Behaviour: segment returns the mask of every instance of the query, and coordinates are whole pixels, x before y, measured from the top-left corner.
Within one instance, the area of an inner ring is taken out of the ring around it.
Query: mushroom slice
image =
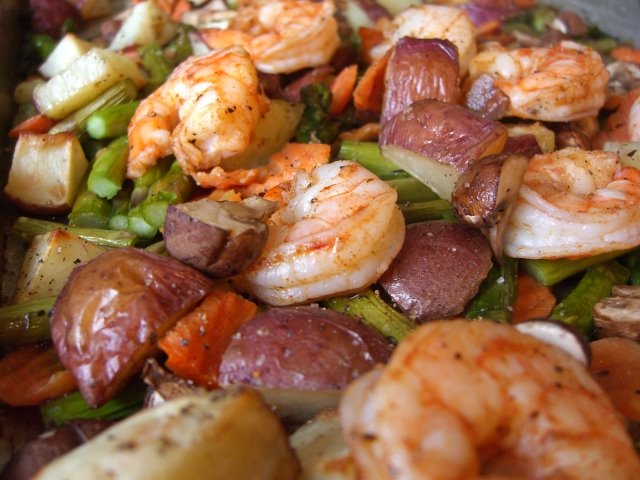
[[[612,296],[604,299],[597,303],[594,307],[594,320],[596,328],[600,337],[625,337],[636,341],[640,341],[640,286],[624,286],[614,286],[612,290]]]
[[[576,329],[570,325],[560,322],[548,319],[536,319],[516,324],[515,328],[523,333],[534,337],[541,341],[554,346],[564,351],[583,365],[588,366],[591,360],[591,350],[587,339]]]
[[[496,257],[501,259],[503,233],[509,217],[517,199],[520,185],[528,164],[527,156],[514,154],[500,154],[482,158],[469,165],[456,181],[452,195],[452,205],[455,215],[464,223],[488,231],[491,247]]]
[[[164,229],[165,243],[167,250],[172,256],[213,276],[222,278],[232,276],[242,271],[257,259],[267,239],[269,229],[261,220],[271,214],[275,208],[275,203],[256,197],[251,197],[240,202],[220,201],[206,199],[170,206],[167,212]]]

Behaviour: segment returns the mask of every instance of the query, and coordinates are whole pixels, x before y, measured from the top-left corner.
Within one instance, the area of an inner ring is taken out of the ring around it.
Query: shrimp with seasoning
[[[388,364],[361,377],[347,388],[340,405],[340,414],[344,432],[362,478],[370,480],[466,480],[471,479],[600,480],[604,479],[631,480],[640,478],[640,461],[621,421],[606,395],[583,366],[565,352],[518,331],[511,326],[487,321],[451,320],[427,323],[416,330],[399,345]]]
[[[529,119],[545,121],[568,121],[597,116],[606,99],[606,91],[609,75],[600,55],[594,49],[569,41],[563,41],[556,45],[544,48],[521,48],[509,51],[501,47],[496,47],[480,53],[471,60],[469,68],[470,79],[474,79],[485,73],[494,77],[495,86],[501,90],[509,97],[510,103],[506,115]]]
[[[602,151],[587,151],[577,148],[567,148],[547,154],[537,155],[532,158],[525,173],[516,203],[505,232],[504,241],[504,250],[507,255],[516,258],[548,258],[593,256],[602,253],[630,248],[640,245],[640,171],[632,167],[623,167],[615,153]]]
[[[311,172],[300,172],[292,183],[292,189],[281,206],[268,221],[269,236],[260,258],[237,278],[237,286],[270,305],[293,305],[358,291],[375,282],[398,253],[404,240],[404,219],[396,204],[397,194],[394,189],[360,165],[347,161],[337,161],[314,168]]]
[[[265,73],[290,73],[305,68],[328,64],[339,45],[338,25],[334,17],[335,7],[333,0],[314,1],[308,0],[257,0],[241,4],[228,30],[210,29],[200,30],[205,42],[212,48],[225,47],[234,44],[240,44],[250,52],[258,70]]]
[[[127,171],[129,178],[137,178],[160,159],[173,153],[185,172],[191,174],[200,171],[207,171],[217,166],[221,160],[244,151],[250,144],[260,116],[268,110],[268,99],[261,93],[257,73],[248,53],[239,46],[232,46],[203,56],[191,57],[177,67],[166,82],[141,102],[129,125],[128,133],[130,149]]]
[[[468,17],[465,11],[460,8],[441,5],[415,5],[396,15],[389,25],[383,26],[383,32],[385,39],[382,43],[372,49],[371,56],[375,59],[381,58],[386,52],[390,48],[403,37],[410,37],[424,39],[447,39],[457,47],[461,77],[465,75],[468,70],[469,62],[477,52],[475,27]]]

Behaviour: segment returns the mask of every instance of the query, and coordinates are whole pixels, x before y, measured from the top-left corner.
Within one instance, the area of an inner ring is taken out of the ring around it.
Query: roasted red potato
[[[442,198],[449,200],[455,183],[460,174],[472,163],[481,157],[501,153],[507,138],[507,128],[499,122],[485,120],[461,106],[428,99],[415,102],[381,126],[379,142],[384,156],[426,184]]]
[[[107,401],[134,375],[140,371],[146,359],[156,353],[158,339],[201,300],[212,287],[212,281],[196,270],[174,259],[131,248],[108,251],[72,272],[51,313],[51,328],[52,338],[61,361],[74,376],[84,397],[90,405],[96,407]]]
[[[241,326],[225,352],[220,366],[219,381],[220,385],[247,384],[258,387],[304,389],[308,390],[341,389],[356,377],[372,368],[376,363],[385,363],[392,351],[392,345],[379,334],[367,326],[358,322],[346,315],[315,307],[294,307],[290,308],[273,308],[257,315],[251,320]]]
[[[459,69],[457,48],[450,41],[441,39],[423,39],[404,37],[397,42],[393,49],[385,74],[385,89],[380,123],[383,124],[413,102],[424,99],[433,99],[451,103],[456,103],[460,95],[459,82]]]
[[[429,221],[406,226],[405,240],[401,250],[379,282],[391,298],[404,313],[414,318],[418,322],[449,317],[461,313],[469,300],[474,297],[492,265],[491,250],[488,241],[479,231],[458,223],[443,221]]]

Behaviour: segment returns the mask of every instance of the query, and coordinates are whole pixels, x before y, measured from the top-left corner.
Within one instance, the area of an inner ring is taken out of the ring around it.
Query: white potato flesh
[[[76,35],[72,33],[67,33],[59,42],[43,64],[40,66],[39,71],[44,77],[50,78],[60,73],[70,66],[73,62],[93,48],[92,44],[80,38]]]
[[[262,401],[256,392],[249,390],[233,391],[207,395],[181,397],[142,411],[115,425],[81,446],[52,462],[34,476],[35,480],[125,480],[201,480],[293,480],[298,478],[299,464],[288,444],[288,438],[277,418]]]
[[[628,166],[640,169],[640,142],[606,142],[604,145],[603,150],[613,152],[618,155],[620,161],[623,166]]]
[[[155,0],[148,0],[135,5],[125,20],[109,46],[113,50],[119,50],[134,45],[143,45],[156,44],[163,45],[173,39],[177,31],[177,24],[172,21],[168,14],[161,9],[157,4]]]
[[[34,101],[39,112],[53,119],[62,119],[88,103],[110,87],[123,80],[130,79],[138,89],[145,84],[146,80],[134,60],[106,49],[94,48],[78,58],[62,72],[56,75],[44,84],[36,87],[34,91]]]
[[[68,211],[72,206],[84,175],[88,167],[88,163],[76,135],[69,132],[55,134],[37,134],[27,133],[20,135],[15,150],[7,184],[4,191],[6,196],[24,210],[39,213],[62,213]]]
[[[88,20],[102,17],[111,14],[111,7],[110,0],[70,0],[71,3],[78,8],[82,17]]]
[[[378,3],[384,7],[394,16],[410,7],[414,5],[421,5],[424,3],[419,0],[378,0]]]
[[[71,271],[77,266],[87,262],[104,252],[105,250],[88,242],[65,230],[55,230],[45,234],[36,236],[33,240],[25,255],[16,288],[14,303],[21,303],[46,297],[57,296],[62,290]]]
[[[355,464],[343,436],[339,416],[335,410],[323,412],[295,431],[290,438],[290,444],[294,449],[301,463],[302,473],[300,480],[357,480]]]
[[[39,76],[35,77],[29,78],[19,83],[14,90],[14,99],[18,105],[22,105],[30,103],[33,101],[33,93],[37,85],[44,84],[46,81],[42,77]]]
[[[555,151],[555,133],[551,130],[538,122],[531,124],[521,124],[507,125],[508,132],[508,136],[512,137],[529,134],[534,135],[539,146],[543,153],[549,153]]]

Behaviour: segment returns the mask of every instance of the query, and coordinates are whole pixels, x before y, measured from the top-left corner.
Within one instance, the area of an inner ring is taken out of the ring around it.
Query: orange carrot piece
[[[8,135],[13,138],[18,138],[21,133],[46,133],[57,123],[56,121],[47,117],[42,114],[38,114],[23,121],[11,129]]]
[[[28,406],[37,405],[46,400],[56,398],[75,390],[77,386],[76,381],[68,370],[61,364],[54,347],[49,345],[38,344],[20,348],[10,352],[0,359],[0,401],[13,406]]]
[[[340,115],[345,109],[351,98],[357,81],[358,68],[355,64],[346,67],[336,76],[331,86],[332,100],[328,110],[329,114],[333,116]]]
[[[499,30],[503,23],[498,20],[494,19],[495,20],[490,20],[476,27],[476,36],[483,36],[491,34]]]
[[[550,289],[538,282],[532,277],[526,274],[520,272],[518,276],[518,285],[516,299],[513,308],[513,313],[512,322],[517,323],[529,320],[534,318],[545,317],[549,315],[553,309],[556,303],[556,299]]]
[[[636,49],[628,46],[619,46],[611,49],[610,55],[615,59],[620,61],[629,62],[640,64],[640,49]]]
[[[632,421],[640,421],[640,371],[637,367],[640,362],[640,344],[630,339],[618,337],[600,339],[591,343],[592,360],[589,367],[591,374],[607,394],[617,411]]]
[[[382,108],[384,88],[384,80],[386,68],[392,51],[389,51],[380,59],[371,64],[367,69],[355,88],[353,94],[355,107],[359,110],[363,110],[379,112]]]
[[[358,30],[358,34],[360,38],[360,50],[364,61],[370,64],[372,60],[370,53],[373,47],[379,44],[384,40],[384,36],[381,30],[376,29],[362,26]]]
[[[171,19],[177,22],[180,22],[183,14],[191,10],[193,6],[189,0],[176,0],[173,5],[170,16],[171,16]]]
[[[256,304],[229,290],[215,289],[205,297],[201,305],[178,321],[175,327],[160,340],[159,346],[168,356],[166,364],[174,373],[183,378],[189,379],[199,385],[209,388],[216,388],[219,365],[223,354],[236,330],[244,323],[253,317],[257,311]]]

